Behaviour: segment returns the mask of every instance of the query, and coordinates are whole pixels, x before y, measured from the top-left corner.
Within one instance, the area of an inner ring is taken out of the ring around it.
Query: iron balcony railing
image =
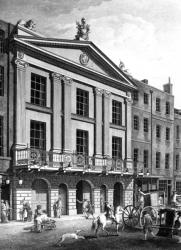
[[[14,157],[14,166],[21,168],[28,168],[30,169],[35,168],[48,170],[69,171],[95,172],[102,172],[106,174],[110,172],[114,173],[118,173],[133,174],[133,168],[131,164],[126,161],[121,159],[115,159],[107,157],[101,157],[89,156],[80,154],[72,153],[63,153],[51,151],[44,151],[38,149],[27,148],[23,149],[16,149],[14,152],[15,156]]]

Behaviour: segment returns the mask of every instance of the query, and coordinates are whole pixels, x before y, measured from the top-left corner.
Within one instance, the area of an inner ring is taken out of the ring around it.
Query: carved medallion
[[[89,58],[87,54],[86,53],[82,53],[79,58],[81,64],[85,66],[88,64]]]

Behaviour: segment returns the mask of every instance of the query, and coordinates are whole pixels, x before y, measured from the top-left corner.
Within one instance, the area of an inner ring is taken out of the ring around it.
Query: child
[[[148,233],[150,233],[154,238],[155,236],[152,229],[152,223],[153,225],[152,219],[149,213],[146,211],[143,218],[143,226],[144,240],[147,240]]]

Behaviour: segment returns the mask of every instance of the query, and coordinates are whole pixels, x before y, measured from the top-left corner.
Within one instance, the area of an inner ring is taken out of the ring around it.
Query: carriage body
[[[173,235],[178,235],[181,229],[181,219],[180,221],[181,213],[181,209],[170,208],[166,207],[168,208],[163,208],[159,210],[158,230],[157,235],[158,236],[168,237],[172,238]]]

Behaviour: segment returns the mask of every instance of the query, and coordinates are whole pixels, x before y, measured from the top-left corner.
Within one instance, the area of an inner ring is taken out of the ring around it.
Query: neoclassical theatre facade
[[[9,175],[10,189],[10,200],[13,210],[12,218],[18,219],[23,200],[29,201],[33,211],[39,203],[47,211],[49,216],[53,216],[53,204],[60,196],[63,204],[62,213],[66,215],[82,214],[82,204],[76,200],[88,199],[95,205],[95,212],[99,213],[103,208],[104,200],[115,206],[119,204],[125,206],[133,202],[133,169],[131,147],[131,92],[136,88],[130,78],[105,55],[93,42],[81,39],[73,40],[45,38],[23,23],[20,23],[10,29],[4,28],[8,43],[8,57],[7,64],[4,64],[5,71],[9,72],[9,80],[7,79],[10,107],[12,131],[10,148],[12,153],[12,158]],[[5,23],[1,26],[6,27]]]

